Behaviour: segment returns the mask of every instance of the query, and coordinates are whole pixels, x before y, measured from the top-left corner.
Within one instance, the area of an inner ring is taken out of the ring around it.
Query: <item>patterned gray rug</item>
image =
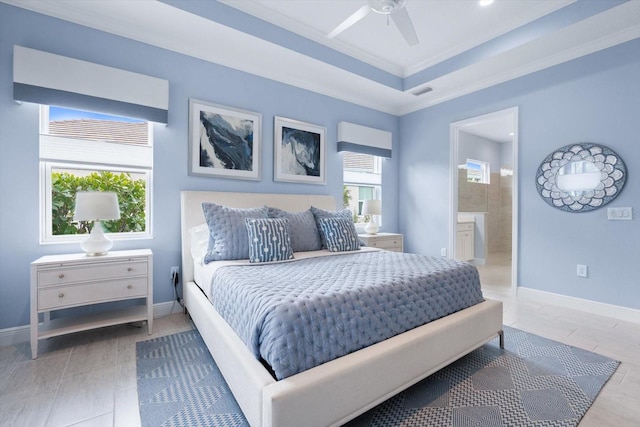
[[[503,426],[576,426],[593,402],[601,389],[615,371],[619,362],[597,354],[566,345],[509,327],[505,327],[505,350],[500,350],[496,339],[371,410],[345,425],[349,427],[431,426],[456,427],[480,426],[484,427]],[[193,330],[137,343],[137,383],[142,426],[215,426],[220,427],[248,425],[198,332]]]

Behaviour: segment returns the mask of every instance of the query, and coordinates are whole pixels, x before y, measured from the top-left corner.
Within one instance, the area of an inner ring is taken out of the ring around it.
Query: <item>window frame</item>
[[[145,176],[145,216],[146,222],[145,231],[141,232],[105,233],[111,240],[128,240],[149,239],[153,238],[153,196],[153,122],[147,122],[148,128],[148,145],[141,145],[73,138],[49,134],[49,105],[40,105],[39,161],[39,244],[50,244],[78,243],[86,239],[87,234],[52,235],[52,187],[51,172],[56,169],[84,170],[88,172],[108,171],[118,173],[141,174]],[[72,154],[68,160],[61,159],[62,155],[57,154],[47,158],[47,152],[51,152],[50,145],[57,143],[67,144],[66,151],[72,150],[73,146],[87,142],[94,144],[93,149],[109,149],[112,144],[119,144],[126,152],[134,155],[130,156],[121,154],[112,156],[109,162],[82,161]],[[114,160],[117,158],[126,158],[125,162]]]
[[[490,184],[490,162],[484,161],[467,158],[466,162],[464,167],[467,172],[467,182],[479,184]],[[471,163],[480,166],[480,174],[481,176],[480,181],[469,181],[469,163]]]
[[[364,154],[373,157],[374,161],[372,173],[368,172],[358,172],[345,170],[344,163],[344,155],[343,158],[343,188],[346,186],[369,187],[373,187],[373,197],[382,201],[382,165],[383,157],[369,154]],[[356,229],[359,233],[364,233],[364,227],[366,226],[366,222],[354,222]],[[378,226],[382,226],[382,215],[376,215],[375,219]],[[358,207],[363,200],[358,199]],[[354,212],[354,215],[360,216],[358,212]]]

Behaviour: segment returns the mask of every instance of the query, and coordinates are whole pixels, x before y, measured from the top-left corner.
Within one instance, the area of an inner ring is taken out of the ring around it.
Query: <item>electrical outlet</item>
[[[588,266],[586,265],[577,264],[577,276],[585,278],[588,277]]]
[[[174,266],[170,268],[170,278],[173,282],[175,275],[179,275],[179,268],[178,266]]]
[[[440,252],[441,256],[446,257],[447,255],[447,249],[445,248],[441,248]]]

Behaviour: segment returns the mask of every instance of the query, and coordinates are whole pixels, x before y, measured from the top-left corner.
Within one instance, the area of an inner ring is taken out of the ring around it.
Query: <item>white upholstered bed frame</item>
[[[250,193],[231,193],[196,191],[182,191],[181,198],[182,265],[185,303],[188,311],[247,419],[251,427],[309,427],[339,426],[380,403],[498,336],[502,346],[502,302],[489,300],[348,355],[279,381],[275,380],[213,308],[203,293],[194,282],[193,263],[190,252],[189,229],[205,222],[200,204],[204,201],[240,208],[268,205],[291,211],[303,211],[311,205],[328,210],[336,209],[336,200],[330,196]]]

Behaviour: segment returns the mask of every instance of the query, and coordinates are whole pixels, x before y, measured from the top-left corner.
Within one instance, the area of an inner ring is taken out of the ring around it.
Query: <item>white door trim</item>
[[[518,106],[482,115],[451,123],[450,126],[450,169],[449,192],[450,197],[448,254],[449,258],[454,258],[455,252],[455,244],[458,204],[458,167],[457,163],[458,153],[459,132],[465,127],[484,119],[490,119],[500,115],[510,114],[513,122],[512,158],[513,172],[512,215],[512,266],[511,273],[512,295],[516,295],[518,283],[517,284],[518,272],[518,238],[519,234],[518,219],[519,170],[518,169],[518,113]]]

